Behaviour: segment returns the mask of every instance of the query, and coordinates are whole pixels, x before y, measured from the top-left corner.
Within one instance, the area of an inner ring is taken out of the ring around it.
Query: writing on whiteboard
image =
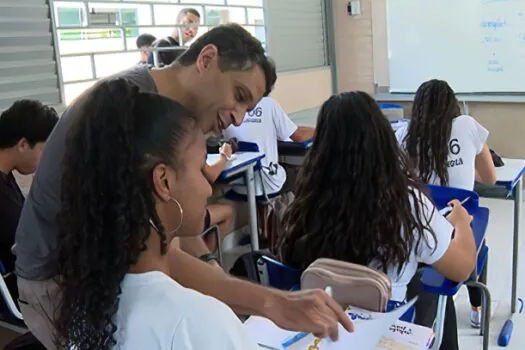
[[[483,28],[491,29],[493,30],[497,30],[502,28],[506,26],[507,23],[506,20],[496,19],[498,20],[485,20],[481,21],[480,26]]]

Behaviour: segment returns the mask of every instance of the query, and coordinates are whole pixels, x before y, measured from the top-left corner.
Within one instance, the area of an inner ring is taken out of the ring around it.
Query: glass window
[[[78,96],[87,89],[91,87],[96,81],[94,80],[90,82],[75,83],[65,84],[64,85],[65,104],[67,105],[70,103]]]
[[[112,54],[103,54],[95,55],[94,59],[95,63],[96,72],[97,78],[102,78],[113,74],[126,68],[131,67],[138,63],[140,58],[138,52],[122,52],[124,53]]]
[[[183,9],[188,8],[188,6],[184,6],[176,5],[178,6],[170,5],[154,5],[154,16],[156,25],[175,25],[177,21],[178,13]],[[203,22],[202,14],[203,16],[203,10],[202,6],[190,6],[198,11],[201,16],[201,25]]]
[[[244,8],[238,7],[208,7],[208,5],[205,9],[206,13],[205,24],[209,26],[215,26],[221,24],[232,22],[240,24],[246,24],[246,12]]]
[[[258,7],[263,7],[263,0],[226,0],[227,5],[249,6]],[[287,1],[285,0],[280,0],[283,1]]]
[[[61,70],[63,79],[65,83],[72,81],[76,81],[94,79],[92,72],[92,67],[91,60],[90,56],[86,55],[85,56],[65,57],[61,57]]]
[[[264,13],[263,9],[261,9],[249,8],[248,10],[247,8],[248,20],[248,24],[264,25]]]

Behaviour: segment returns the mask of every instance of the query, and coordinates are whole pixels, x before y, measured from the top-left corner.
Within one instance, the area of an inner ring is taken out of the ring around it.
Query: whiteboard
[[[409,93],[415,92],[421,83],[432,78],[447,80],[457,93],[525,93],[525,0],[387,0],[387,18],[390,92]]]

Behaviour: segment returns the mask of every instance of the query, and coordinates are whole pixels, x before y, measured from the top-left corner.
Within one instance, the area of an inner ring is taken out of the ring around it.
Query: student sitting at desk
[[[5,279],[9,290],[16,302],[18,298],[18,290],[14,273],[15,257],[11,250],[15,240],[15,234],[24,201],[24,197],[13,175],[14,170],[24,175],[32,174],[36,169],[44,145],[51,132],[58,121],[58,116],[54,109],[34,100],[19,100],[1,114],[0,119],[0,261],[4,266],[6,275]]]
[[[459,202],[455,201],[452,213],[446,218],[440,215],[424,191],[424,186],[412,169],[407,157],[398,146],[390,125],[373,99],[365,92],[351,92],[333,96],[324,103],[319,112],[316,129],[316,139],[306,156],[299,172],[295,198],[284,218],[282,235],[279,245],[279,254],[284,263],[302,271],[319,258],[328,258],[355,263],[375,268],[387,274],[392,281],[392,301],[405,302],[407,286],[416,273],[419,262],[430,265],[451,280],[464,281],[472,272],[476,259],[475,243],[470,225],[471,218]]]
[[[276,194],[281,190],[286,181],[286,173],[283,167],[279,164],[278,145],[278,141],[284,141],[290,139],[296,142],[304,142],[313,138],[315,130],[309,127],[298,127],[288,116],[278,103],[277,101],[270,97],[266,96],[259,102],[255,108],[246,113],[243,123],[239,127],[231,126],[224,131],[225,138],[236,138],[240,141],[252,142],[258,145],[260,151],[265,153],[265,157],[261,160],[263,172],[262,173],[262,185],[259,177],[255,177],[256,187],[256,193],[258,196],[263,195],[262,186],[264,186],[265,193],[268,195]],[[233,188],[237,193],[246,194],[246,188],[243,186],[234,186]]]
[[[101,82],[92,90],[87,102],[92,108],[80,113],[73,119],[66,143],[61,182],[61,210],[58,215],[59,233],[58,265],[61,300],[56,313],[55,327],[59,348],[94,349],[225,349],[241,350],[258,348],[231,309],[218,300],[182,286],[170,277],[170,260],[167,253],[174,237],[197,236],[201,232],[207,198],[211,195],[211,188],[201,169],[206,161],[203,132],[186,108],[171,99],[150,93],[140,93],[123,79]]]
[[[454,92],[447,82],[439,80],[431,80],[422,84],[417,90],[412,111],[411,122],[397,130],[396,135],[399,142],[407,152],[422,179],[426,183],[469,190],[473,191],[475,179],[482,184],[493,185],[496,181],[496,171],[489,148],[486,143],[489,132],[473,118],[467,115],[461,115],[459,104]],[[477,288],[468,287],[469,295],[472,308],[470,319],[471,326],[478,329],[481,324],[481,294]],[[422,148],[426,152],[419,152]]]
[[[231,205],[223,203],[215,203],[207,206],[204,222],[203,232],[210,227],[216,225],[219,227],[220,239],[224,238],[230,232],[233,215],[233,209]],[[233,152],[231,145],[227,142],[222,144],[219,150],[220,157],[214,164],[210,165],[205,163],[203,171],[206,178],[210,184],[213,184],[218,178],[227,165],[232,156]],[[217,250],[219,242],[216,242],[216,236],[212,234],[209,234],[203,238],[208,248],[212,253]]]

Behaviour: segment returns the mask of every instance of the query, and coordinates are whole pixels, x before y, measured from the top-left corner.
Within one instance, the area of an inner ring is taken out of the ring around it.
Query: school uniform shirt
[[[127,274],[121,284],[122,290],[118,310],[114,318],[117,329],[115,333],[116,344],[115,349],[124,350],[142,350],[147,349],[168,350],[201,350],[205,349],[224,350],[257,350],[258,346],[245,329],[240,321],[230,308],[218,300],[183,287],[164,273],[157,271],[138,274]]]
[[[406,296],[407,286],[417,272],[418,264],[423,263],[428,265],[432,265],[442,258],[450,245],[454,228],[450,222],[444,217],[439,212],[428,197],[416,190],[416,198],[420,199],[415,203],[411,200],[412,208],[416,205],[420,206],[424,225],[428,222],[427,226],[431,228],[435,235],[435,240],[429,230],[425,230],[421,233],[416,233],[416,239],[409,258],[398,274],[398,265],[387,268],[387,274],[391,281],[392,285],[392,296],[391,300],[401,302],[405,301]],[[377,264],[373,262],[369,267],[382,271]],[[422,237],[418,245],[417,237]]]
[[[280,191],[286,181],[286,173],[284,169],[278,162],[279,158],[278,153],[278,140],[288,140],[292,134],[298,129],[297,125],[290,119],[286,113],[276,101],[270,97],[264,97],[257,105],[254,109],[246,114],[242,124],[238,127],[232,126],[228,127],[224,132],[224,137],[229,138],[235,137],[240,141],[252,142],[258,145],[260,151],[265,153],[265,157],[261,161],[263,169],[262,174],[263,183],[261,183],[259,176],[255,177],[257,195],[263,195],[262,186],[263,184],[266,194],[272,194]],[[246,188],[243,186],[232,186],[235,191],[242,194],[246,194]]]
[[[473,190],[475,181],[475,161],[476,157],[482,150],[487,141],[489,134],[488,130],[486,129],[473,118],[467,115],[462,115],[457,117],[453,120],[451,134],[449,141],[448,168],[449,182],[448,186],[458,188],[469,190]],[[396,137],[401,146],[405,148],[405,138],[408,132],[408,124],[397,130]],[[441,185],[440,179],[434,174],[431,179],[430,184]]]

